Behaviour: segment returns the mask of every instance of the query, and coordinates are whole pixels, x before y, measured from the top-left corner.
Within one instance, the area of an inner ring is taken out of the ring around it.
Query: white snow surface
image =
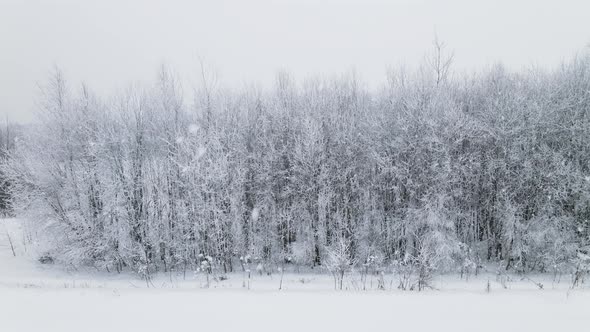
[[[590,326],[590,290],[587,286],[569,291],[568,277],[563,277],[561,282],[554,282],[552,276],[538,275],[530,278],[545,285],[542,291],[530,280],[513,277],[506,290],[497,282],[493,273],[485,273],[466,281],[455,275],[437,277],[434,286],[438,289],[418,292],[396,290],[396,276],[386,275],[388,290],[375,290],[376,281],[367,281],[368,289],[363,291],[359,278],[352,275],[345,278],[345,291],[334,291],[332,278],[323,271],[289,272],[284,275],[282,290],[278,290],[280,273],[270,275],[253,273],[247,289],[247,279],[242,272],[227,274],[228,279],[221,281],[214,275],[207,289],[205,276],[199,273],[157,274],[149,286],[134,274],[119,274],[69,268],[57,265],[42,265],[35,260],[34,245],[24,246],[21,222],[15,219],[0,219],[0,331],[54,331],[58,332],[81,331],[186,331],[199,330],[222,331],[393,331],[397,330],[420,331],[586,331]],[[13,257],[7,234],[11,237],[17,257]],[[491,290],[488,294],[485,289],[489,279]]]

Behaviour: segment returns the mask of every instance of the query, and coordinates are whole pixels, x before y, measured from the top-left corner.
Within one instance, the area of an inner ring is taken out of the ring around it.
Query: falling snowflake
[[[188,126],[188,131],[191,135],[195,135],[197,134],[199,130],[199,126],[196,124],[192,124]]]
[[[200,158],[201,158],[206,154],[207,150],[205,147],[201,146],[197,149],[197,157]]]
[[[254,208],[251,213],[251,217],[253,221],[257,221],[259,217],[259,210],[258,208]]]

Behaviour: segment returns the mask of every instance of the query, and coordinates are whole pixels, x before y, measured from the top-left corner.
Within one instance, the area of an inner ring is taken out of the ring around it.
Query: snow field
[[[189,273],[185,279],[179,274],[158,274],[148,288],[145,282],[133,275],[69,269],[55,265],[42,265],[32,259],[33,246],[24,251],[22,236],[18,221],[7,219],[0,237],[0,331],[16,332],[23,331],[63,332],[94,331],[178,331],[201,330],[224,331],[379,331],[388,330],[435,331],[568,331],[590,325],[590,288],[568,290],[567,280],[553,284],[551,275],[531,276],[544,284],[546,289],[540,290],[531,281],[514,278],[505,290],[489,273],[461,281],[456,274],[436,278],[435,285],[439,289],[420,292],[398,291],[395,287],[395,276],[388,276],[386,282],[393,289],[361,291],[358,276],[350,275],[345,278],[345,291],[334,291],[332,278],[324,273],[285,273],[282,291],[277,290],[280,276],[277,272],[271,276],[252,274],[249,290],[244,287],[244,275],[240,272],[227,275],[227,280],[212,280],[207,289],[203,275]],[[11,235],[15,245],[16,258],[12,254],[6,234]],[[486,292],[486,280],[490,280],[491,292]]]

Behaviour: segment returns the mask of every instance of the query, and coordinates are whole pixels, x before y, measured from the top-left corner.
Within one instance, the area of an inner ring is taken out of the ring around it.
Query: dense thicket
[[[3,168],[7,165],[9,153],[14,147],[15,139],[18,132],[18,126],[10,123],[6,120],[6,124],[0,127],[0,216],[12,215],[12,210],[10,202],[10,198],[9,189],[10,183],[8,178],[5,174]]]
[[[392,71],[384,87],[371,92],[352,74],[333,79],[313,79],[298,83],[284,73],[279,74],[274,89],[223,90],[205,79],[193,102],[186,102],[176,78],[163,68],[154,87],[146,89],[132,88],[109,100],[98,98],[85,87],[77,89],[68,86],[57,71],[45,89],[38,123],[29,127],[4,171],[10,176],[15,208],[35,221],[36,229],[54,238],[53,256],[73,264],[91,264],[111,270],[130,268],[141,270],[175,270],[198,267],[204,256],[211,256],[220,269],[236,269],[239,257],[249,255],[268,262],[291,262],[310,266],[325,265],[335,251],[345,256],[347,264],[364,263],[371,257],[385,263],[419,262],[425,268],[442,270],[492,260],[518,270],[558,271],[573,266],[580,253],[587,253],[590,233],[590,57],[578,57],[554,71],[533,70],[511,73],[499,66],[470,77],[451,77],[439,54],[416,72]]]

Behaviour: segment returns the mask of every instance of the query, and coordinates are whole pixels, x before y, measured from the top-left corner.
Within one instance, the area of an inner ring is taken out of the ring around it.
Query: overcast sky
[[[299,79],[311,75],[340,73],[354,68],[366,83],[375,84],[383,81],[387,67],[401,65],[416,66],[430,46],[435,32],[455,51],[455,65],[458,70],[481,69],[499,61],[514,69],[532,65],[552,67],[584,50],[590,41],[590,1],[586,0],[509,0],[478,1],[458,0],[381,0],[257,0],[175,1],[117,0],[86,1],[78,0],[0,0],[0,116],[16,121],[30,121],[38,84],[44,81],[54,64],[62,68],[71,84],[85,82],[100,94],[108,95],[117,89],[135,82],[144,82],[152,80],[160,63],[169,63],[188,83],[198,75],[198,55],[217,69],[222,83],[231,87],[254,82],[266,87],[273,81],[277,70],[285,69]]]

